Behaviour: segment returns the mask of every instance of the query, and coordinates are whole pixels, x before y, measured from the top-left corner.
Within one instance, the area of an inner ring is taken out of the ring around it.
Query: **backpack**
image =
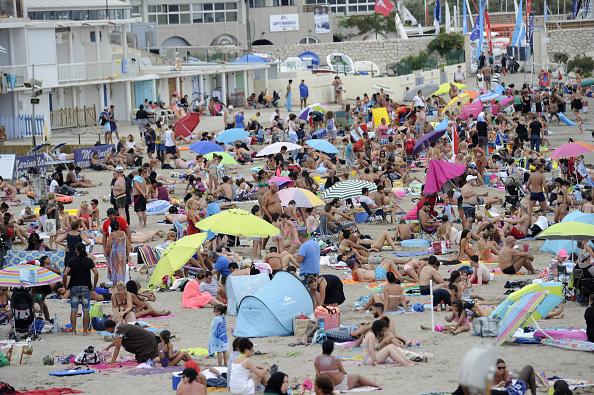
[[[107,112],[104,111],[100,113],[100,117],[99,121],[101,126],[104,126],[108,121],[109,117],[107,113]],[[106,115],[107,117],[107,119],[103,116]]]
[[[497,317],[493,318],[489,317],[475,317],[472,324],[475,334],[482,337],[497,337],[499,330],[499,326],[501,322],[501,318]]]
[[[89,346],[84,350],[75,358],[74,363],[77,365],[91,365],[100,363],[99,355],[93,346]]]
[[[95,303],[92,308],[90,312],[90,324],[93,329],[97,331],[101,331],[105,329],[104,324],[107,319],[106,315],[102,312],[102,303]]]
[[[413,151],[414,149],[415,144],[415,140],[412,138],[410,138],[406,140],[405,145],[405,151],[408,153]]]

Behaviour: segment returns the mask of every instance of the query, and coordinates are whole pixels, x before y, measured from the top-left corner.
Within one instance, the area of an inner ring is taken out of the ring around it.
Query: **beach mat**
[[[432,255],[426,251],[416,251],[412,252],[395,252],[391,254],[397,257],[410,257],[415,256]]]
[[[334,392],[342,393],[361,392],[366,392],[382,390],[382,388],[381,387],[363,386],[361,387],[356,387],[349,390],[342,390],[336,391]]]
[[[138,319],[139,321],[155,319],[160,319],[173,318],[176,316],[173,314],[169,314],[171,315],[159,316],[148,316],[142,317]]]
[[[184,368],[183,364],[182,366],[174,366],[160,367],[156,367],[148,369],[143,369],[137,368],[136,370],[132,370],[125,372],[128,375],[134,375],[132,376],[141,375],[151,375],[169,373],[181,372]]]

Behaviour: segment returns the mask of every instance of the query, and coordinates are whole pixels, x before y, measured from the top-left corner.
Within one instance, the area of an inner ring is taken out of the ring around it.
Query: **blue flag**
[[[468,33],[467,18],[467,8],[463,3],[463,34],[464,34]]]
[[[484,20],[484,14],[486,2],[486,0],[481,0],[479,3],[479,30],[478,28],[479,34],[479,41],[477,49],[477,56],[476,54],[477,63],[480,56],[483,51],[483,42]]]
[[[439,22],[441,22],[441,8],[440,1],[438,0],[436,0],[436,4],[435,6],[433,15],[435,20]]]
[[[473,29],[470,36],[470,40],[472,41],[476,41],[479,37],[479,21],[480,15],[481,14],[477,15],[477,18],[473,27]]]
[[[523,30],[522,19],[523,14],[522,10],[522,6],[523,2],[521,0],[518,6],[518,11],[516,17],[516,22],[515,27],[510,44],[512,47],[521,45],[522,31]]]

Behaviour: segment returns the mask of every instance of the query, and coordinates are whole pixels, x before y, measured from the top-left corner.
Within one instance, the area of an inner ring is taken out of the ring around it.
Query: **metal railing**
[[[87,65],[84,63],[71,63],[67,64],[58,64],[58,82],[72,82],[83,81],[87,80]]]
[[[56,110],[50,112],[50,121],[52,129],[59,129],[77,127],[84,127],[95,126],[98,121],[98,117],[96,113],[96,107],[93,105],[92,107],[74,108]]]
[[[448,66],[463,63],[465,62],[465,52],[462,48],[457,50],[451,51],[447,53],[446,54],[446,63]]]
[[[8,139],[25,139],[28,137],[32,136],[32,132],[33,128],[32,123],[32,115],[20,115],[16,117],[0,117],[0,125],[3,125],[6,129]],[[44,116],[36,116],[36,136],[39,136],[43,134],[45,120]]]
[[[16,80],[14,80],[14,87],[22,87],[24,83],[24,80],[28,78],[28,65],[15,65],[13,66],[0,66],[0,72],[14,76],[16,76]],[[10,85],[10,80],[9,83]]]
[[[58,64],[58,79],[60,83],[66,83],[84,81],[124,78],[131,78],[140,76],[140,66],[138,61],[129,59],[118,60],[102,62],[82,63],[74,63]]]

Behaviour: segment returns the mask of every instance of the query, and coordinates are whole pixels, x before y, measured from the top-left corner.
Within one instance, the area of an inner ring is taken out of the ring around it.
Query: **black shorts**
[[[442,303],[447,304],[445,305],[451,306],[452,303],[451,298],[449,291],[443,288],[439,288],[441,289],[437,289],[433,290],[433,305],[434,307],[439,305]]]
[[[154,153],[155,151],[155,143],[150,143],[148,144],[147,145],[147,152],[150,153]]]
[[[177,151],[175,146],[165,146],[166,153],[172,155],[176,154]]]
[[[516,270],[514,266],[512,265],[507,268],[502,270],[502,271],[504,274],[513,275],[516,273]]]
[[[474,218],[476,213],[476,206],[474,205],[467,205],[463,204],[462,206],[466,220],[472,218],[474,222]]]
[[[540,113],[541,111],[542,113],[542,104],[541,102],[537,102],[535,106],[536,106],[536,112]]]
[[[419,290],[421,295],[429,295],[430,293],[430,286],[426,285],[422,286],[419,286]]]
[[[104,301],[111,301],[112,295],[111,293],[107,292],[100,295],[104,296],[103,297]]]
[[[125,208],[126,206],[126,194],[124,194],[119,197],[115,198],[115,205],[118,209],[121,208]]]
[[[97,171],[99,171],[104,170],[103,166],[99,164],[95,164],[97,165],[93,165],[93,169]]]
[[[521,112],[522,110],[522,106],[523,108],[522,104],[514,104],[514,110],[517,112]]]
[[[134,212],[145,212],[146,210],[147,200],[144,196],[140,195],[138,195],[134,197]]]

